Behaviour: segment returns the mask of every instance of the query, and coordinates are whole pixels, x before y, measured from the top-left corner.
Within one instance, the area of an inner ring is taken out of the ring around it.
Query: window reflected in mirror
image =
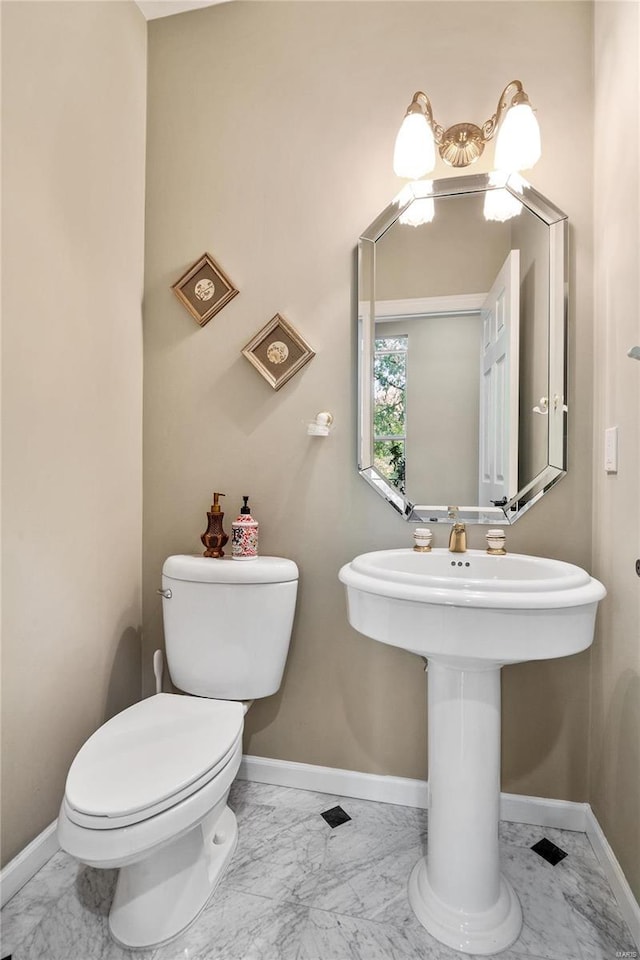
[[[406,428],[408,335],[376,337],[374,359],[374,464],[379,473],[401,493],[406,493]]]

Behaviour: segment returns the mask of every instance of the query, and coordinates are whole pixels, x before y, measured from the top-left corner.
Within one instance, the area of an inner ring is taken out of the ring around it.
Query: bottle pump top
[[[232,524],[232,559],[237,560],[252,560],[258,558],[258,535],[259,523],[252,517],[248,501],[250,496],[243,496],[243,505],[240,510],[240,514]]]
[[[223,548],[228,541],[228,535],[224,532],[222,524],[224,515],[219,504],[219,497],[225,495],[216,491],[213,496],[213,503],[210,510],[207,514],[208,521],[207,530],[201,535],[201,541],[205,547],[204,557],[221,558],[225,555]]]

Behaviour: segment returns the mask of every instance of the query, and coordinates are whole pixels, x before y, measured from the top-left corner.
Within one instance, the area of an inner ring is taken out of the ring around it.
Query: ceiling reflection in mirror
[[[484,175],[410,184],[360,237],[358,275],[359,427],[358,467],[363,477],[408,520],[422,522],[445,520],[453,506],[467,522],[512,523],[564,475],[566,467],[566,216],[519,177],[501,181]]]

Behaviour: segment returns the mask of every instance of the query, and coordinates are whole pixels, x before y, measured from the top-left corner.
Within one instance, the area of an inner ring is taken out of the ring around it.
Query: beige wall
[[[640,363],[625,356],[629,347],[640,343],[638,252],[640,248],[640,124],[638,103],[640,94],[640,5],[627,2],[596,2],[595,27],[596,130],[600,133],[595,142],[595,229],[596,243],[595,302],[594,533],[593,569],[608,587],[608,596],[601,606],[598,636],[592,655],[590,801],[636,895],[640,900],[640,585],[634,565],[640,554]],[[604,429],[619,426],[619,469],[617,475],[606,475],[603,466]]]
[[[146,27],[133,3],[7,3],[2,4],[3,238],[3,487],[2,814],[3,862],[12,857],[57,816],[68,766],[80,745],[104,719],[140,697],[141,398],[142,346],[140,309],[142,285]]]
[[[415,778],[426,775],[425,688],[421,662],[411,654],[374,643],[349,629],[338,568],[360,551],[408,544],[412,529],[357,476],[355,465],[355,327],[354,250],[358,236],[399,190],[391,166],[394,136],[413,91],[426,86],[439,122],[482,121],[493,112],[502,87],[513,77],[523,78],[542,124],[544,155],[531,178],[537,188],[568,213],[572,223],[571,390],[570,475],[509,531],[509,548],[590,565],[592,329],[592,12],[590,3],[508,3],[467,2],[245,3],[225,4],[149,24],[149,100],[145,309],[145,449],[144,547],[146,692],[152,691],[151,653],[162,641],[160,604],[155,594],[164,557],[174,552],[197,552],[213,489],[225,491],[227,530],[246,492],[261,523],[261,551],[293,557],[300,564],[301,580],[295,630],[281,693],[255,705],[247,716],[247,753]],[[518,793],[586,800],[589,653],[563,660],[504,668],[504,788]],[[239,353],[246,341],[279,310],[309,339],[318,356],[276,394]],[[240,288],[240,295],[201,330],[169,291],[170,284],[207,248]],[[327,440],[307,438],[304,422],[324,408],[334,412],[335,428]],[[470,545],[481,545],[485,530],[473,528]],[[579,162],[575,153],[575,130],[582,132]],[[489,170],[492,151],[473,170]],[[436,530],[436,543],[444,544],[448,530]]]

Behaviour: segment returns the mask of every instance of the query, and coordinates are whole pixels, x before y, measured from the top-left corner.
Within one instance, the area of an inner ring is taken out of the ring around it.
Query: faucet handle
[[[498,529],[492,529],[487,531],[486,537],[487,543],[487,553],[491,555],[506,555],[507,552],[505,547],[506,541],[506,536],[504,530]]]
[[[414,551],[419,552],[430,552],[431,550],[432,534],[430,528],[416,528],[413,534],[414,540]]]

